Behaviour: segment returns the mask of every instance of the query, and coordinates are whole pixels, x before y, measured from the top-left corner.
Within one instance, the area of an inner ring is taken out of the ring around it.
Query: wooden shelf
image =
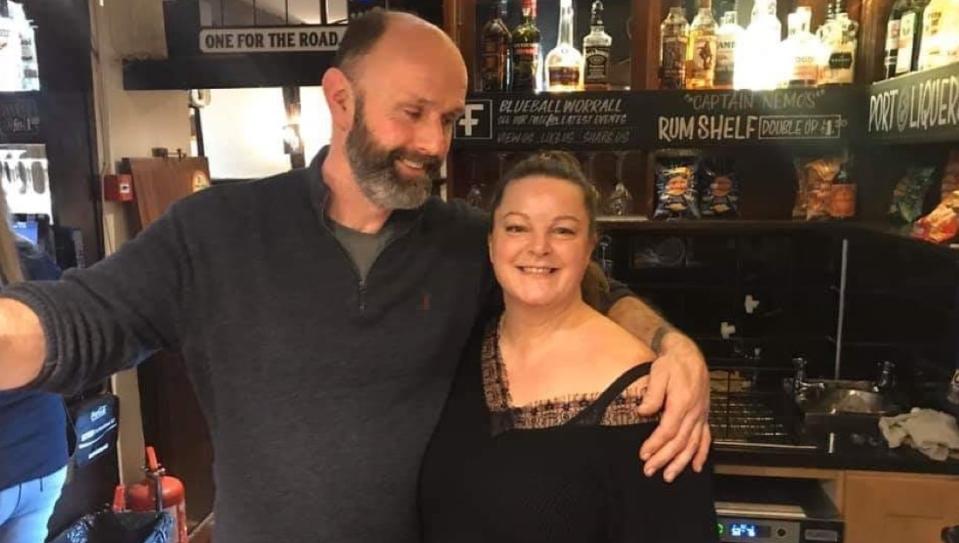
[[[331,52],[310,53],[212,54],[154,60],[141,60],[125,61],[123,67],[123,84],[125,90],[174,90],[292,86],[314,86],[319,84],[322,74],[331,66],[335,53]]]
[[[783,220],[743,220],[739,219],[725,220],[650,220],[642,216],[626,217],[610,217],[602,216],[597,219],[601,229],[605,232],[616,231],[642,231],[648,233],[679,234],[686,233],[724,233],[728,234],[743,233],[770,233],[782,231],[796,231],[827,228],[836,223],[814,223],[801,221]]]
[[[603,217],[597,218],[602,232],[632,231],[650,234],[680,235],[687,234],[767,234],[801,232],[810,232],[861,240],[887,240],[912,248],[917,248],[932,254],[954,259],[959,263],[959,245],[939,245],[913,238],[901,228],[888,224],[876,222],[841,221],[826,221],[814,222],[787,220],[688,220],[666,221],[650,220],[642,216],[626,217]]]

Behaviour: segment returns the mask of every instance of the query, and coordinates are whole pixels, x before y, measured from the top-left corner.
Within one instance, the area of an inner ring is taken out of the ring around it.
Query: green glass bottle
[[[541,34],[535,23],[536,11],[536,0],[522,0],[522,6],[523,22],[512,31],[511,40],[511,57],[512,67],[511,88],[512,92],[535,92],[539,90],[541,55]]]
[[[485,92],[504,92],[508,90],[509,72],[510,38],[510,32],[503,20],[503,16],[505,12],[505,0],[494,0],[490,8],[490,14],[488,22],[484,25],[481,36],[481,59],[480,74],[481,90]]]

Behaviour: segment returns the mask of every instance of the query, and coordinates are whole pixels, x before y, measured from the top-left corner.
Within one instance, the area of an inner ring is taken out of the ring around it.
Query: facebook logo
[[[493,107],[492,100],[467,100],[463,116],[456,122],[455,139],[492,139],[492,115]]]

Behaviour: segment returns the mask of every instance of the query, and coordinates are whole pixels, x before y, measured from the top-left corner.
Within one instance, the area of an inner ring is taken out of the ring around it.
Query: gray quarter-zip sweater
[[[416,483],[421,457],[444,402],[460,354],[478,314],[489,297],[492,283],[486,252],[487,219],[463,205],[431,199],[420,209],[393,213],[394,234],[362,282],[348,254],[332,234],[323,215],[329,192],[320,175],[323,153],[308,167],[256,182],[212,188],[175,203],[164,216],[106,260],[89,269],[67,273],[62,281],[16,285],[3,294],[26,303],[39,314],[48,340],[48,357],[36,386],[49,391],[70,392],[138,362],[159,348],[180,349],[210,427],[215,452],[216,540],[227,543],[280,542],[404,542],[417,540]]]

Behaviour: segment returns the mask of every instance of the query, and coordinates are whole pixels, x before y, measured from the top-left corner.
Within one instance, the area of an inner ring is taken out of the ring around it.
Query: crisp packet
[[[697,173],[701,195],[700,208],[703,218],[735,218],[739,216],[739,181],[733,167],[733,161],[729,159],[715,158],[705,158],[699,162]]]
[[[846,169],[847,158],[843,156],[831,156],[827,157],[809,157],[797,158],[794,162],[797,178],[797,197],[792,216],[797,219],[812,220],[831,218],[829,211],[832,195],[836,193],[830,188],[835,184],[848,184]]]
[[[942,243],[947,242],[955,238],[959,229],[959,189],[948,195],[931,213],[919,219],[913,226],[912,237],[935,243]]]
[[[928,190],[932,184],[935,169],[931,167],[910,167],[896,185],[888,212],[890,219],[899,224],[913,224],[922,214],[923,203]]]
[[[697,219],[701,217],[698,205],[695,179],[696,157],[665,157],[659,156],[657,160],[656,173],[657,203],[653,217],[655,219]]]

